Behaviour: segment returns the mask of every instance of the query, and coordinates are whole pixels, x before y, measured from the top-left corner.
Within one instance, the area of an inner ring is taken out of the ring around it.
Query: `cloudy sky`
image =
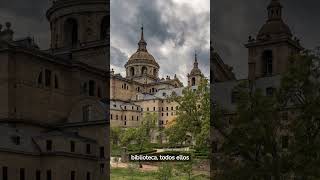
[[[41,48],[46,49],[49,47],[50,35],[49,28],[49,24],[47,21],[45,14],[50,5],[49,0],[25,0],[27,1],[19,0],[0,0],[0,24],[5,24],[5,22],[10,21],[12,24],[12,28],[15,33],[14,35],[16,39],[19,38],[29,36],[34,37],[35,41],[39,44]]]
[[[175,73],[185,86],[187,82],[186,76],[191,70],[193,66],[194,56],[195,50],[197,53],[200,67],[205,76],[209,77],[210,68],[209,63],[210,29],[210,0],[120,0],[111,0],[111,67],[118,73],[125,75],[125,71],[124,66],[129,57],[137,50],[138,46],[137,44],[140,38],[140,28],[143,23],[145,39],[148,43],[147,48],[149,52],[155,57],[160,66],[160,78],[169,75],[172,77]]]
[[[211,37],[214,44],[215,48],[226,63],[230,65],[234,66],[234,71],[239,78],[245,78],[247,75],[247,52],[244,46],[247,40],[249,35],[256,36],[260,28],[265,22],[267,15],[266,7],[271,0],[214,0],[211,5],[212,20],[211,27]],[[305,1],[297,0],[281,0],[284,7],[283,12],[283,18],[291,29],[294,35],[301,39],[301,43],[305,48],[312,49],[317,46],[320,46],[320,26],[319,21],[320,13],[319,9],[320,5],[320,0],[309,0]]]

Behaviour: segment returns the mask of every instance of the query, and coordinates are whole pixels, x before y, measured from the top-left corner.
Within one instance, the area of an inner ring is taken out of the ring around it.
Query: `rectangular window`
[[[171,106],[171,110],[174,110],[173,106],[172,108]]]
[[[45,85],[46,87],[50,87],[51,85],[51,71],[46,69],[45,72]]]
[[[113,118],[112,117],[112,113],[110,116],[111,121]]]
[[[102,162],[100,165],[100,173],[103,173],[104,171],[104,164]]]
[[[47,170],[47,180],[52,180],[52,174],[51,170]]]
[[[24,168],[20,168],[20,180],[25,180],[25,169]]]
[[[287,136],[282,136],[282,147],[283,149],[287,149],[289,146],[289,137]]]
[[[166,107],[167,112],[168,111],[168,107]]]
[[[38,170],[36,172],[36,180],[41,180],[41,172],[42,171]]]
[[[155,111],[155,109],[157,108],[153,107],[153,111]]]
[[[281,119],[286,121],[287,119],[288,121],[288,112],[282,112],[281,115],[282,116]]]
[[[75,152],[75,142],[74,141],[70,141],[70,150],[71,152]]]
[[[212,153],[217,153],[218,151],[218,144],[215,140],[213,143],[212,141]]]
[[[270,87],[266,88],[266,95],[269,96],[273,96],[274,92],[274,88],[273,87]]]
[[[46,143],[46,150],[48,151],[52,151],[52,140],[47,140]]]
[[[138,115],[136,119],[137,119],[138,122],[139,118]]]
[[[88,172],[87,171],[86,180],[91,180],[91,174],[92,173]]]
[[[90,144],[86,144],[86,152],[87,154],[91,154],[91,145]]]
[[[134,116],[132,116],[132,120],[134,120]]]
[[[71,171],[71,175],[70,179],[73,180],[75,180],[75,171]]]
[[[95,96],[95,91],[96,87],[94,86],[96,86],[95,81],[91,80],[89,82],[89,96]]]
[[[100,147],[100,158],[105,158],[105,156],[104,147]]]
[[[8,180],[8,167],[2,167],[2,179],[4,180]]]
[[[82,111],[83,115],[82,113],[83,118],[82,116],[84,122],[90,121],[91,113],[91,106],[87,105],[86,107],[85,105],[82,109],[83,113]]]
[[[147,111],[149,111],[149,107],[147,107]]]

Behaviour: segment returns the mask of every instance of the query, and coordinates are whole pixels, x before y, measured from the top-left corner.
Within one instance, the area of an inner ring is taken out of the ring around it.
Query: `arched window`
[[[97,95],[100,99],[102,97],[101,93],[101,89],[102,88],[98,87],[97,91]]]
[[[271,75],[273,72],[273,55],[271,50],[267,50],[263,52],[262,59],[262,71],[264,75]]]
[[[237,103],[237,102],[239,99],[239,92],[235,90],[234,89],[231,93],[231,102],[232,104]]]
[[[81,83],[81,95],[86,95],[88,91],[88,86],[86,82],[82,82],[84,83]]]
[[[134,67],[131,67],[130,70],[130,75],[133,76],[135,75],[135,71]]]
[[[147,68],[144,66],[143,65],[141,72],[143,73],[141,74],[146,74],[147,72]]]
[[[51,70],[46,69],[45,72],[45,85],[46,87],[50,87],[51,85]]]
[[[54,85],[55,89],[58,89],[59,87],[59,82],[58,77],[56,74],[54,77]]]
[[[95,96],[95,91],[96,85],[95,81],[91,80],[89,82],[89,96]]]
[[[195,86],[195,80],[196,82],[195,77],[193,77],[191,81],[193,83],[190,85]]]
[[[83,106],[82,110],[83,116],[82,114],[83,118],[84,123],[85,122],[90,121],[91,118],[92,108],[90,105],[85,105],[87,106]]]
[[[100,34],[101,32],[100,36],[101,40],[106,40],[107,38],[107,36],[109,28],[110,21],[108,17],[106,16],[102,19],[101,24],[101,29]]]
[[[66,20],[64,26],[65,45],[68,47],[75,47],[77,45],[78,41],[78,24],[76,20],[72,18],[70,18]]]
[[[43,75],[42,70],[39,74],[38,79],[38,83],[40,86],[43,82]]]
[[[156,76],[157,76],[157,70],[155,68],[153,71],[153,75]]]

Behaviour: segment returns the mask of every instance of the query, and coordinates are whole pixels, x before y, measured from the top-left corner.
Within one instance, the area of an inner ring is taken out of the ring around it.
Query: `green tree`
[[[110,138],[112,145],[119,145],[120,141],[120,137],[123,132],[123,129],[119,127],[111,127],[110,130]]]
[[[187,88],[183,90],[182,96],[172,96],[170,100],[175,101],[178,105],[177,116],[174,122],[166,131],[168,137],[171,144],[181,144],[186,141],[188,136],[192,137],[197,146],[206,147],[209,145],[210,129],[210,94],[208,86],[208,82],[205,78],[201,83],[197,88],[198,89]]]
[[[159,168],[156,174],[156,178],[159,180],[168,180],[172,178],[173,176],[173,168],[171,164],[169,163],[162,163],[159,167]]]
[[[291,57],[288,72],[283,75],[280,88],[271,96],[265,96],[261,89],[254,89],[251,83],[247,82],[240,83],[236,89],[238,93],[237,108],[236,115],[231,125],[225,122],[223,116],[216,116],[212,123],[214,130],[222,136],[221,147],[215,155],[215,166],[223,172],[218,174],[216,179],[270,179],[271,177],[276,180],[287,179],[291,176],[311,180],[320,178],[320,163],[319,159],[320,145],[320,83],[319,79],[320,75],[320,60],[318,54],[308,51]],[[214,113],[221,114],[221,108],[215,108]],[[283,116],[289,112],[291,118],[288,119]]]
[[[153,114],[147,113],[143,118],[139,127],[135,129],[135,134],[134,139],[137,144],[139,147],[139,154],[143,152],[142,151],[146,145],[147,145],[151,142],[151,138],[157,126],[156,125],[156,121],[157,119],[156,114]],[[140,161],[139,160],[139,165],[141,169],[142,167],[142,165]]]

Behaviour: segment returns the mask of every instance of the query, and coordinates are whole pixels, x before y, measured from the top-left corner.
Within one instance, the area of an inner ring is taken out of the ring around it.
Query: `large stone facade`
[[[90,1],[56,0],[47,12],[47,17],[51,26],[51,48],[47,50],[40,50],[30,37],[18,40],[14,39],[14,31],[10,23],[6,23],[6,29],[0,29],[0,125],[1,132],[0,155],[0,176],[9,179],[59,179],[78,179],[88,180],[109,179],[109,124],[107,112],[108,108],[109,85],[107,80],[108,72],[107,60],[109,56],[108,47],[109,16],[107,1],[103,0]]]
[[[213,104],[221,106],[225,110],[224,119],[229,128],[234,128],[233,122],[237,115],[237,92],[236,87],[241,83],[245,82],[251,85],[253,90],[261,89],[264,96],[272,96],[274,90],[280,87],[281,81],[281,76],[288,70],[289,60],[290,56],[300,53],[303,49],[298,39],[293,36],[289,28],[282,19],[282,6],[279,0],[271,0],[271,1],[267,9],[268,13],[268,18],[266,22],[259,31],[256,38],[249,36],[248,42],[244,45],[248,50],[248,79],[237,80],[233,78],[225,78],[227,77],[223,71],[214,69],[213,75],[216,77],[215,81],[212,85],[211,91],[213,94],[212,98]],[[211,137],[213,148],[212,156],[219,156],[219,150],[220,146],[224,140],[221,135],[212,126],[211,131]],[[294,109],[288,107],[285,111],[280,111],[281,117],[280,121],[286,121],[295,118],[296,114]],[[288,142],[288,132],[284,127],[277,135],[277,140],[280,142]],[[218,171],[215,171],[214,161],[212,164],[212,168],[211,175],[213,178]],[[218,57],[218,55],[214,53],[213,57]],[[220,58],[218,58],[221,64],[223,64]]]
[[[141,38],[138,44],[138,50],[129,59],[125,65],[126,71],[126,77],[123,77],[119,74],[115,74],[113,70],[111,71],[110,88],[110,96],[111,100],[110,109],[110,114],[111,126],[130,127],[137,127],[143,118],[147,113],[155,114],[157,118],[157,123],[159,127],[166,127],[176,118],[176,110],[179,108],[176,102],[169,101],[169,97],[173,94],[180,96],[182,95],[182,90],[185,88],[175,74],[173,78],[169,76],[161,79],[159,77],[159,71],[160,67],[156,60],[148,51],[142,28],[141,31]],[[195,88],[200,84],[201,80],[204,76],[198,67],[197,56],[195,56],[194,66],[190,73],[187,75],[188,79],[188,87]]]

